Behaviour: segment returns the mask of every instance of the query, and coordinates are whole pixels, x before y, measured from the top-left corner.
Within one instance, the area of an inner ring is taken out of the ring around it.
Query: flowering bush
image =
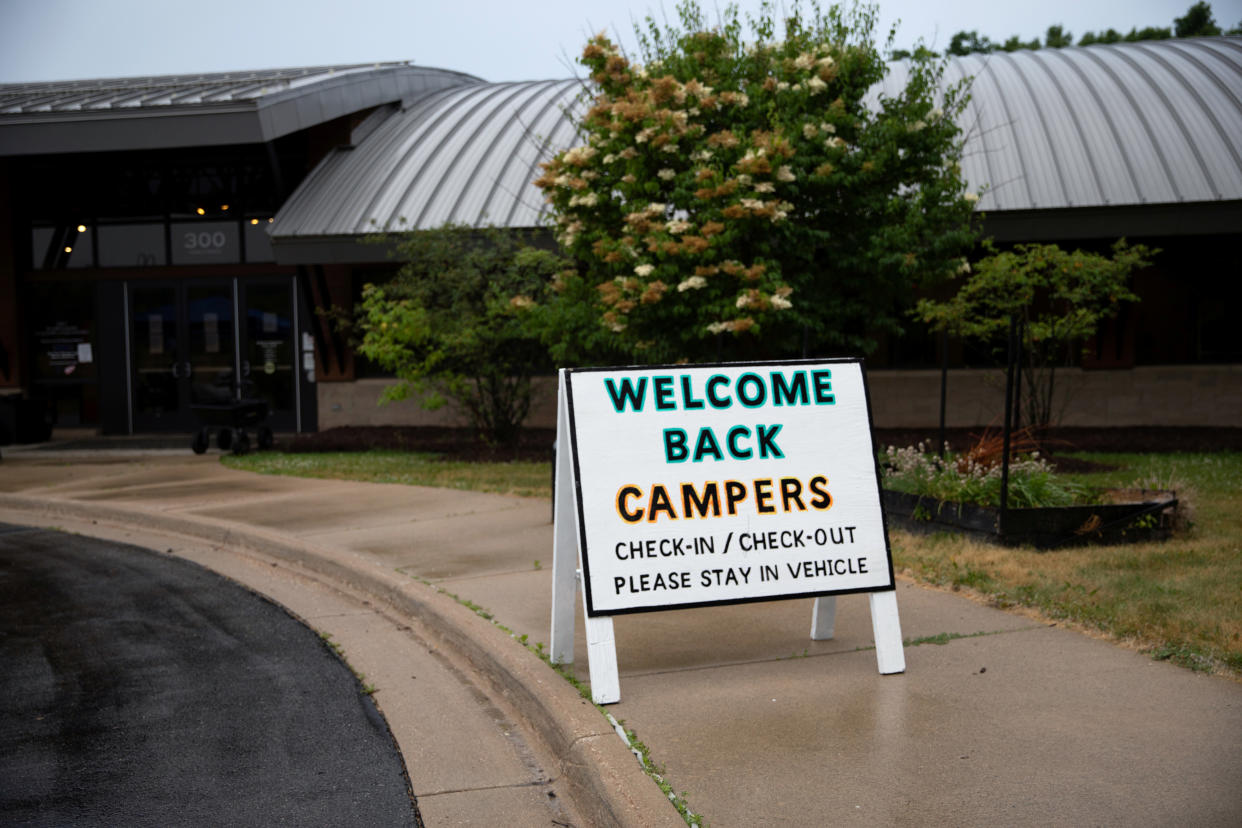
[[[957,164],[961,141],[953,117],[966,102],[961,85],[940,90],[943,66],[926,55],[909,62],[909,82],[895,98],[870,92],[889,70],[873,39],[875,8],[803,13],[796,1],[778,40],[772,5],[765,3],[745,39],[736,7],[727,7],[718,26],[708,27],[696,2],[687,0],[678,6],[680,27],[661,30],[651,18],[639,33],[643,62],[630,61],[603,33],[591,39],[579,59],[589,72],[592,97],[578,127],[585,142],[551,158],[537,182],[554,209],[558,243],[577,266],[560,274],[554,285],[564,310],[586,301],[592,309],[589,330],[574,326],[584,318],[566,313],[559,326],[560,355],[601,340],[600,330],[637,360],[652,361],[869,349],[876,333],[896,329],[913,286],[945,278],[962,266],[961,254],[974,238],[968,222],[973,205]]]
[[[1002,470],[1000,463],[981,462],[969,456],[944,460],[926,452],[922,442],[917,447],[898,448],[891,446],[882,451],[880,461],[883,483],[886,488],[911,494],[930,496],[942,501],[999,507]],[[1051,465],[1035,452],[1011,461],[1009,468],[1008,506],[1012,508],[1039,508],[1060,507],[1092,502],[1094,494],[1088,487],[1058,476]]]

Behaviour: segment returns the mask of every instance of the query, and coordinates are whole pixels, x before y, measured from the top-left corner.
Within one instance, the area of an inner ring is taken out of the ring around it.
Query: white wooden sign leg
[[[822,596],[816,598],[813,603],[812,625],[810,636],[812,640],[830,640],[834,638],[836,603],[836,596]]]
[[[619,676],[612,616],[589,617],[585,617],[585,629],[587,640],[590,681],[593,701],[597,704],[612,704],[620,701]]]
[[[550,661],[555,664],[569,664],[574,662],[575,598],[579,560],[577,513],[574,501],[574,487],[572,469],[572,450],[565,393],[563,369],[559,378],[555,484],[552,611],[551,616]]]
[[[870,608],[879,670],[881,674],[903,673],[905,669],[905,659],[895,590],[869,593]]]

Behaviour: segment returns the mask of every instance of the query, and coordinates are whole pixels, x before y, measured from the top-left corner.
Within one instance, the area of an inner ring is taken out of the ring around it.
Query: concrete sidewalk
[[[840,597],[835,640],[810,641],[810,599],[625,616],[615,620],[622,700],[608,711],[635,732],[692,810],[714,826],[859,824],[1076,825],[1242,825],[1242,684],[1201,676],[1113,645],[901,581],[897,590],[904,638],[912,641],[950,634],[949,644],[907,647],[905,675],[878,675],[866,597]],[[681,820],[596,711],[544,665],[493,625],[425,585],[427,581],[487,609],[499,623],[534,642],[549,640],[552,532],[547,501],[434,489],[261,476],[224,469],[214,457],[175,453],[101,457],[6,451],[0,470],[0,520],[99,532],[125,526],[197,539],[209,566],[212,547],[241,547],[380,599],[394,613],[408,615],[482,674],[487,693],[512,710],[557,764],[584,824],[677,824]],[[399,688],[379,681],[378,703],[391,720],[403,703]],[[588,674],[579,618],[576,658],[578,675]]]

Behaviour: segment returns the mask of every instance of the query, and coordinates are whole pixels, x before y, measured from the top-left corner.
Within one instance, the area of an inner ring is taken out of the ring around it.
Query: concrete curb
[[[506,699],[546,744],[560,764],[560,772],[572,789],[576,805],[592,825],[639,826],[680,826],[685,824],[664,794],[646,775],[607,721],[569,685],[495,626],[434,588],[394,572],[386,572],[354,552],[328,550],[239,523],[95,503],[0,493],[0,509],[16,511],[25,519],[97,521],[187,537],[216,545],[238,547],[303,567],[315,573],[372,595],[395,611],[419,619],[483,676],[492,692]]]

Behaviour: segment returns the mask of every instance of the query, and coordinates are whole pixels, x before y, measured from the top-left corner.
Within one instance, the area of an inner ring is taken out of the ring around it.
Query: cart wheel
[[[209,432],[206,427],[197,432],[192,441],[191,447],[195,454],[202,454],[207,451],[209,444]]]
[[[233,441],[232,450],[235,455],[244,455],[249,451],[250,445],[250,441],[248,436],[243,430],[238,430]]]
[[[274,436],[271,428],[262,425],[257,432],[257,445],[259,449],[265,451],[271,449],[274,444]]]
[[[221,428],[217,435],[217,443],[220,450],[224,451],[228,451],[232,445],[233,439],[232,429],[228,428]]]

